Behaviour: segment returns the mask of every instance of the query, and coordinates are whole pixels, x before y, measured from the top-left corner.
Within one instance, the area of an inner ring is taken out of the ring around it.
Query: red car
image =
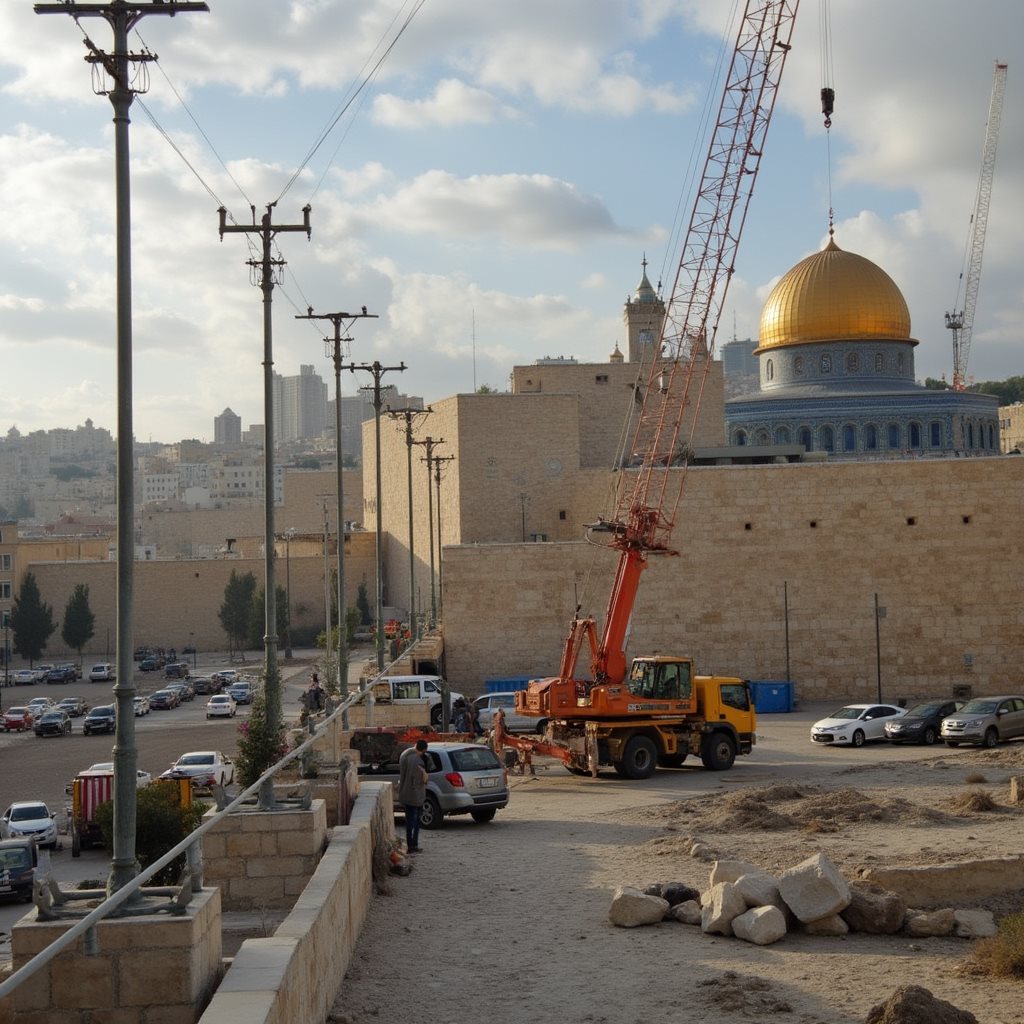
[[[3,714],[3,727],[5,732],[29,730],[33,728],[34,719],[30,709],[21,705],[7,709]]]

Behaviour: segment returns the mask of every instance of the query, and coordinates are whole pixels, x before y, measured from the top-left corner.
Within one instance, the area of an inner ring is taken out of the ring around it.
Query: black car
[[[75,681],[77,677],[74,668],[70,666],[57,666],[47,671],[45,679],[46,683],[69,683]]]
[[[209,677],[199,676],[191,680],[195,695],[210,695],[220,693],[221,687],[219,682]]]
[[[94,733],[110,733],[115,731],[116,721],[116,714],[114,705],[97,706],[89,711],[83,722],[83,732],[87,735]]]
[[[934,744],[939,737],[942,720],[946,717],[953,714],[963,706],[963,701],[946,700],[926,702],[916,705],[907,711],[905,715],[885,724],[885,737],[888,741],[896,743],[918,743],[928,745]]]
[[[88,706],[82,697],[75,696],[64,697],[59,703],[58,707],[64,710],[71,718],[80,717],[88,711]]]
[[[40,737],[49,736],[66,736],[72,733],[72,723],[69,715],[63,709],[57,708],[47,711],[35,720],[33,727],[35,734]]]

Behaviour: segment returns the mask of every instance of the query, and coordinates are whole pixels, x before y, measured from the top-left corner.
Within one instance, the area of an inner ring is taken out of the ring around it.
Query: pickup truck
[[[374,699],[380,703],[407,704],[428,701],[431,725],[441,726],[443,710],[443,691],[447,689],[447,685],[439,676],[421,675],[407,675],[381,678],[374,683],[373,688]],[[449,695],[449,714],[455,701],[463,698],[461,694],[451,691]]]

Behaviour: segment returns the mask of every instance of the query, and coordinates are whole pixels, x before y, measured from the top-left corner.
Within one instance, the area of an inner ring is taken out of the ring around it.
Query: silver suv
[[[482,745],[459,742],[429,743],[426,755],[428,772],[427,793],[420,820],[421,826],[426,829],[440,828],[446,815],[468,814],[478,823],[492,822],[497,810],[507,806],[509,795],[506,770],[494,752]],[[401,810],[397,795],[398,785],[398,760],[377,766],[360,765],[359,771],[366,779],[387,779],[393,783],[396,812]]]
[[[943,720],[941,727],[941,736],[948,746],[955,747],[961,744],[980,744],[987,748],[995,747],[1000,741],[1024,735],[1024,695],[1003,695],[972,699],[956,712]]]

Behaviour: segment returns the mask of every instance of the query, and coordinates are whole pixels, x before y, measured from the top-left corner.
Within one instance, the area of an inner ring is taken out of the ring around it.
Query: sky
[[[486,386],[506,391],[512,367],[553,355],[600,362],[626,340],[621,313],[647,258],[651,282],[674,280],[681,244],[674,223],[693,208],[692,165],[701,166],[708,143],[700,125],[721,96],[720,59],[730,54],[738,26],[736,5],[718,0],[369,0],[208,0],[210,12],[144,17],[130,37],[130,49],[158,54],[131,112],[133,423],[138,440],[213,439],[213,418],[228,406],[248,425],[263,422],[263,304],[247,265],[254,236],[218,233],[218,206],[225,205],[232,224],[251,224],[274,201],[274,224],[300,225],[308,202],[312,232],[277,234],[274,253],[286,262],[273,293],[273,368],[286,377],[311,363],[334,391],[333,371],[323,339],[333,328],[295,316],[366,308],[379,317],[354,324],[345,361],[396,366],[383,381],[429,402]],[[779,276],[826,241],[830,190],[838,246],[878,262],[898,284],[910,307],[918,378],[952,376],[952,344],[942,314],[964,304],[960,283],[979,175],[995,60],[1010,64],[968,374],[978,381],[1020,375],[1024,302],[1019,253],[1024,217],[1024,73],[1018,0],[803,0],[717,338],[756,337],[761,306]],[[116,266],[112,106],[94,90],[83,36],[103,51],[114,47],[103,19],[35,14],[30,0],[2,0],[0,27],[0,433],[93,424],[116,432]],[[818,92],[827,81],[837,91],[832,128],[824,131]],[[343,395],[370,384],[367,372],[343,372]]]

